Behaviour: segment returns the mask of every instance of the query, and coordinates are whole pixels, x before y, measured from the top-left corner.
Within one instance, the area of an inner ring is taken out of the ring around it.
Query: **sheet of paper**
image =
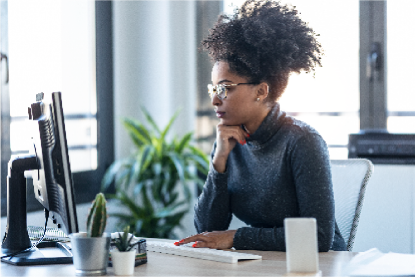
[[[415,276],[415,255],[413,254],[388,253],[384,254],[376,249],[372,249],[354,257],[348,265],[346,269],[346,273],[350,276]]]

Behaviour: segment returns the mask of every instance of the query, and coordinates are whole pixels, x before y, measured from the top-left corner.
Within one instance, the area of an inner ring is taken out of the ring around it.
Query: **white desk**
[[[286,253],[274,251],[239,251],[241,252],[252,253],[264,256],[262,260],[258,260],[242,261],[236,264],[231,264],[178,256],[152,252],[147,253],[148,258],[148,262],[135,268],[134,276],[280,276],[286,274]],[[75,270],[73,265],[54,265],[32,266],[14,266],[1,262],[1,276],[75,276]],[[343,266],[351,260],[357,253],[347,252],[337,252],[332,251],[325,253],[319,253],[319,263],[322,276],[340,276]],[[107,276],[114,276],[114,271],[110,266],[107,270]]]

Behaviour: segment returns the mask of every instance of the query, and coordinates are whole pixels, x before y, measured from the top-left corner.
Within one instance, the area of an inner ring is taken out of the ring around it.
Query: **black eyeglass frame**
[[[208,91],[208,93],[211,99],[215,93],[217,97],[221,100],[222,100],[226,99],[228,95],[228,91],[227,87],[235,87],[241,85],[257,85],[260,83],[240,83],[236,84],[221,84],[215,85],[209,84],[207,85]],[[219,96],[222,94],[224,94],[224,96]],[[220,90],[223,89],[223,91]]]

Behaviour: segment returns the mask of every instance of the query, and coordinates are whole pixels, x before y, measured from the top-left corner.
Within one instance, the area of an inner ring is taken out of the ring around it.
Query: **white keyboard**
[[[151,241],[147,240],[147,250],[149,251],[175,255],[188,257],[215,261],[227,263],[236,263],[240,260],[258,259],[262,259],[263,256],[244,253],[240,253],[232,250],[228,251],[212,249],[208,248],[193,248],[190,244],[178,246],[175,245],[171,242],[165,242]]]

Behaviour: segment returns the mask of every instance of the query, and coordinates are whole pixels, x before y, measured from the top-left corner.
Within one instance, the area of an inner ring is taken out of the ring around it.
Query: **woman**
[[[333,194],[329,158],[326,144],[320,135],[310,126],[285,114],[277,102],[286,87],[290,72],[313,71],[315,66],[320,64],[321,47],[315,38],[316,34],[298,16],[295,9],[270,1],[250,1],[246,2],[231,18],[222,14],[207,39],[202,43],[215,63],[212,72],[213,85],[209,85],[209,91],[216,114],[220,121],[217,127],[216,141],[211,154],[211,164],[206,183],[195,207],[195,224],[197,231],[202,233],[180,240],[176,245],[194,242],[193,247],[226,248],[285,251],[284,219],[288,217],[314,217],[317,221],[319,251],[346,250],[345,243],[335,222]],[[250,226],[227,231],[233,214]]]

